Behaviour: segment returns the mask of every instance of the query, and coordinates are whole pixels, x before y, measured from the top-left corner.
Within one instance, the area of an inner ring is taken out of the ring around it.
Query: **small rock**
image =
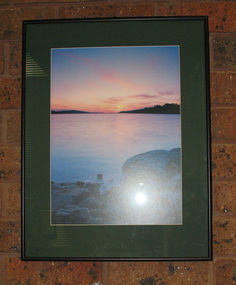
[[[97,178],[98,180],[102,180],[103,178],[103,174],[97,174]]]
[[[80,187],[84,188],[85,187],[85,183],[82,181],[77,181],[76,184]]]
[[[90,183],[86,183],[86,185],[85,185],[87,189],[94,192],[98,192],[100,188],[100,184],[98,183],[92,183],[88,182]]]

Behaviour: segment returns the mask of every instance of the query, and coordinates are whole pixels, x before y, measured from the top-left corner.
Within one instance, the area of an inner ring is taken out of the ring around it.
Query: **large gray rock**
[[[180,173],[180,148],[176,148],[169,151],[163,150],[158,150],[150,151],[145,153],[139,154],[127,160],[124,165],[122,170],[125,175],[130,176],[135,176],[139,175],[139,177],[145,177],[149,178],[151,176],[160,177],[164,176],[168,177],[172,177],[175,175]]]
[[[122,170],[124,175],[124,178],[119,191],[135,191],[145,189],[146,192],[150,191],[151,193],[156,192],[170,192],[181,193],[181,156],[179,147],[169,151],[165,150],[156,150],[140,154],[137,155],[127,160],[124,165]]]

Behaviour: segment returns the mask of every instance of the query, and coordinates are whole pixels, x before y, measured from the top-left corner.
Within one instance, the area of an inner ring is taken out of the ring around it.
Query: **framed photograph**
[[[209,98],[208,27],[207,17],[163,17],[153,18],[23,21],[22,148],[22,260],[211,260],[211,206]]]

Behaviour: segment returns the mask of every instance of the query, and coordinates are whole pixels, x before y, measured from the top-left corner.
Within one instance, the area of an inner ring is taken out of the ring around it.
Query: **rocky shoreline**
[[[169,150],[155,150],[137,155],[127,160],[122,168],[123,177],[119,185],[114,186],[107,189],[104,184],[102,174],[98,174],[97,181],[93,182],[78,181],[75,183],[51,183],[51,196],[52,224],[113,224],[117,225],[134,224],[182,224],[182,201],[181,178],[181,161],[180,148]]]

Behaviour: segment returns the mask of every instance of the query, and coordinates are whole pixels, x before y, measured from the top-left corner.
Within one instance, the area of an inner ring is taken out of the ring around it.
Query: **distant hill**
[[[89,113],[89,112],[74,110],[65,110],[59,111],[51,110],[51,114],[78,114],[85,113]]]
[[[168,104],[168,103],[164,105],[156,105],[152,107],[149,107],[141,109],[136,110],[124,111],[119,112],[121,113],[137,113],[154,114],[180,114],[180,105],[175,103]]]

